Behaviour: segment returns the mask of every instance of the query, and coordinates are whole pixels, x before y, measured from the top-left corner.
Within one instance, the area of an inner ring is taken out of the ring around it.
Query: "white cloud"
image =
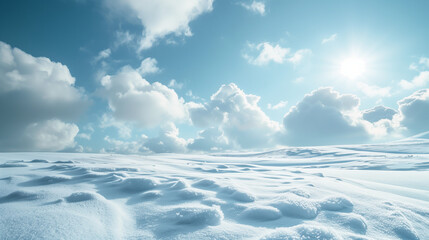
[[[194,100],[197,100],[204,101],[205,103],[205,99],[195,95],[193,93],[191,90],[189,90],[184,94]],[[192,103],[191,101],[190,103]],[[189,104],[188,102],[187,104]]]
[[[119,9],[125,10],[127,16],[130,14],[138,18],[143,26],[144,29],[140,43],[140,50],[151,48],[156,41],[163,38],[168,35],[173,34],[177,36],[191,36],[192,34],[189,23],[203,13],[210,12],[212,9],[213,0],[200,0],[182,1],[160,0],[155,1],[149,0],[122,0],[118,1],[114,0],[109,0],[108,5],[112,10],[116,11]],[[125,13],[121,12],[122,16]]]
[[[335,41],[337,38],[337,34],[335,34],[337,33],[333,34],[327,38],[324,38],[321,43],[324,44],[328,43],[329,42]]]
[[[416,63],[414,62],[410,64],[409,69],[415,71],[422,71],[427,69],[428,67],[429,69],[429,58],[425,57],[420,57],[419,61]]]
[[[410,70],[418,71],[418,65],[415,63],[411,63],[409,67]]]
[[[246,9],[253,12],[257,13],[261,15],[265,15],[265,4],[262,2],[256,1],[252,1],[252,3],[241,3],[241,7],[242,6]]]
[[[106,128],[113,127],[117,129],[120,137],[123,138],[130,138],[131,136],[131,127],[127,125],[127,124],[123,122],[117,121],[111,116],[106,115],[108,114],[103,114],[103,115],[100,121],[100,128]]]
[[[280,101],[280,102],[274,105],[273,105],[269,103],[267,106],[268,109],[272,110],[276,110],[286,107],[286,106],[288,102],[289,101]]]
[[[112,115],[116,121],[123,121],[135,124],[140,127],[149,127],[156,126],[163,123],[184,118],[186,114],[184,106],[184,100],[178,97],[175,91],[158,82],[150,83],[141,77],[137,71],[128,66],[124,66],[117,74],[104,76],[101,80],[101,86],[97,92],[108,101],[109,107],[112,112]]]
[[[358,110],[359,100],[356,96],[347,94],[341,94],[329,88],[320,88],[308,94],[295,106],[286,114],[283,121],[285,129],[285,143],[293,145],[313,145],[336,144],[359,143],[369,140],[370,136],[367,129],[366,123],[359,118]]]
[[[188,145],[188,149],[198,151],[208,151],[206,152],[215,151],[229,150],[232,146],[229,143],[228,138],[224,135],[223,131],[216,127],[212,127],[207,129],[206,129],[199,132],[197,138],[192,140],[191,141]]]
[[[48,120],[34,123],[27,126],[22,141],[30,144],[26,146],[26,150],[37,151],[57,151],[62,150],[66,148],[75,146],[74,139],[78,132],[79,132],[79,128],[75,124],[65,123],[57,119]]]
[[[113,152],[123,154],[135,154],[139,153],[144,152],[143,146],[142,145],[142,141],[124,141],[115,139],[110,137],[111,136],[107,136],[103,139],[112,146],[106,149],[102,148],[101,152]]]
[[[244,148],[271,146],[276,145],[273,135],[281,129],[278,123],[270,120],[258,105],[259,97],[251,94],[246,94],[234,84],[232,83],[227,85],[222,85],[218,91],[211,96],[209,104],[196,104],[188,105],[188,110],[193,124],[200,127],[218,127],[222,132],[232,146]]]
[[[179,137],[179,131],[173,123],[170,122],[162,125],[161,127],[158,136],[154,137],[147,137],[146,135],[142,135],[139,139],[132,141],[125,141],[112,138],[107,136],[103,139],[111,146],[103,151],[112,152],[129,154],[146,153],[182,153],[187,152],[187,147],[188,141],[184,139]]]
[[[410,133],[415,134],[420,133],[425,131],[429,131],[429,89],[423,89],[413,93],[413,94],[398,101],[400,116],[399,120],[401,125],[407,128]]]
[[[369,85],[365,83],[361,82],[357,82],[357,86],[359,90],[360,90],[366,95],[370,97],[386,97],[390,96],[391,87],[379,87],[375,85]]]
[[[115,47],[119,47],[119,46],[128,44],[134,42],[135,38],[135,35],[131,34],[127,31],[118,31],[117,30],[116,35]]]
[[[257,65],[265,65],[271,62],[279,63],[283,63],[287,54],[290,52],[290,48],[283,48],[279,45],[278,44],[274,46],[267,42],[264,42],[257,45],[249,44],[249,46],[251,50],[259,52],[257,56],[255,57],[251,56],[247,54],[244,55],[244,58],[247,59],[250,64]]]
[[[76,136],[83,139],[90,140],[92,135],[94,132],[95,131],[93,127],[92,128],[92,124],[89,124],[85,126],[82,130],[86,131],[84,132],[80,131],[80,133]]]
[[[401,80],[399,83],[400,86],[405,89],[410,89],[418,87],[422,87],[429,83],[429,71],[422,71],[424,72],[420,72],[418,76],[414,77],[413,80],[409,81],[405,80]]]
[[[89,103],[83,91],[74,87],[75,79],[71,75],[67,66],[52,61],[44,57],[34,57],[5,43],[0,42],[0,130],[0,151],[25,151],[50,150],[55,151],[74,146],[74,140],[79,128],[73,124],[65,123],[65,121],[74,121],[86,109]]]
[[[169,122],[162,126],[158,136],[153,138],[148,138],[144,145],[149,151],[156,153],[183,153],[187,151],[187,141],[184,139],[179,137],[179,131],[177,127],[173,123]]]
[[[280,64],[286,61],[294,64],[298,64],[302,61],[304,57],[309,55],[313,52],[309,49],[300,49],[290,56],[289,55],[291,52],[290,48],[284,48],[277,44],[275,45],[268,42],[264,42],[256,45],[254,44],[248,44],[249,52],[244,54],[243,53],[243,57],[251,64],[260,66],[269,64],[271,62],[279,63]]]
[[[293,56],[287,59],[290,62],[294,64],[297,64],[301,62],[305,56],[307,56],[311,54],[313,52],[309,49],[301,49],[297,51],[293,54]]]
[[[175,89],[182,89],[183,85],[183,83],[180,83],[178,82],[174,79],[173,79],[169,82],[168,87]],[[192,91],[191,94],[192,96]]]
[[[423,65],[424,67],[428,67],[429,69],[429,58],[423,57],[422,56],[419,60],[419,64]]]
[[[145,58],[141,63],[140,67],[137,70],[140,74],[144,76],[145,75],[159,72],[160,70],[157,66],[157,60],[149,57],[150,58]]]
[[[384,119],[391,120],[393,120],[394,114],[395,116],[398,112],[396,110],[383,106],[377,106],[370,109],[363,111],[362,116],[363,119],[369,122],[374,123]]]
[[[95,57],[94,61],[97,62],[103,59],[104,59],[108,58],[111,54],[111,50],[112,49],[108,48],[106,49],[105,49],[99,52],[99,54]]]
[[[304,81],[304,77],[299,77],[297,78],[293,81],[293,82],[297,84],[303,82]]]

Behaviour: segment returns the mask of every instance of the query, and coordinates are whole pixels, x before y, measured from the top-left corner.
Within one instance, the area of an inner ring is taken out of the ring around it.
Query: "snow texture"
[[[429,239],[429,173],[429,141],[424,133],[408,139],[387,144],[296,148],[288,148],[259,153],[236,153],[209,155],[188,155],[170,154],[143,156],[70,153],[0,153],[0,239],[266,239],[308,240],[313,239]]]

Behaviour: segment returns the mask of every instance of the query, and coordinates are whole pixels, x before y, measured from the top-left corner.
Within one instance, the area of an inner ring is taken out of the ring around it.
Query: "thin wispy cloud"
[[[277,103],[278,104],[273,105],[269,103],[268,105],[267,103],[267,108],[271,110],[278,110],[283,108],[287,106],[288,102],[289,101],[281,101]]]
[[[279,44],[274,45],[267,42],[263,42],[256,45],[252,44],[248,45],[251,51],[258,53],[256,54],[258,55],[254,56],[248,54],[244,54],[243,57],[248,60],[249,63],[255,65],[265,65],[271,62],[278,63],[283,63],[286,57],[286,56],[290,51],[290,49],[281,47]]]
[[[335,34],[337,33],[333,34],[330,36],[321,40],[323,41],[320,43],[325,44],[329,42],[335,41],[337,38],[337,34]]]

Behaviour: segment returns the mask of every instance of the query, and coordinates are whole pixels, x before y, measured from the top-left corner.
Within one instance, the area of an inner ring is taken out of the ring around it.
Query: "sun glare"
[[[365,73],[366,69],[366,62],[362,58],[356,57],[352,57],[345,59],[341,62],[340,69],[340,73],[344,76],[350,79],[355,79],[361,76]]]

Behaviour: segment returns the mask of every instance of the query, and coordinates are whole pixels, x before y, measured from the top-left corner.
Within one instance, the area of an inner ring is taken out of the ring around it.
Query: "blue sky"
[[[8,119],[1,122],[4,139],[0,139],[0,151],[109,151],[131,153],[165,152],[216,151],[271,148],[283,145],[318,145],[377,142],[406,137],[429,129],[425,119],[429,114],[429,96],[425,89],[429,82],[429,35],[426,29],[428,1],[222,1],[200,0],[179,2],[169,1],[106,0],[88,1],[19,0],[0,2],[0,40],[2,44],[2,58],[13,54],[13,64],[4,62],[0,68],[2,104],[1,109]],[[26,54],[32,59],[47,58],[49,62],[30,63],[21,59]],[[59,63],[59,74],[47,69],[57,69]],[[27,114],[30,107],[36,114]],[[65,108],[72,114],[61,113]],[[54,87],[59,80],[63,85]],[[45,99],[53,93],[51,100]],[[15,73],[20,77],[10,77]]]

